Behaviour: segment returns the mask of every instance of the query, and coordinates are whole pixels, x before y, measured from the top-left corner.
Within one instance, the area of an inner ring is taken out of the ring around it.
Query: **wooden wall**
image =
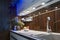
[[[29,25],[29,23],[26,24],[30,26],[30,29],[37,30],[46,31],[47,23],[47,17],[50,17],[51,18],[50,23],[50,25],[54,32],[53,25],[54,27],[54,16],[55,12],[51,12],[49,13],[45,13],[47,14],[40,15],[36,17],[34,17],[32,23],[31,21]]]
[[[60,10],[56,10],[58,11],[55,11],[55,22],[56,32],[60,32]]]
[[[60,9],[58,10],[55,9],[55,7],[56,7],[60,8],[60,2],[56,2],[58,3],[55,3],[51,5],[44,8],[38,10],[32,13],[25,16],[25,17],[28,16],[30,16],[37,15],[39,16],[33,17],[33,21],[28,23],[29,22],[25,23],[26,25],[27,27],[27,25],[31,27],[29,28],[33,30],[46,31],[47,23],[47,17],[50,17],[51,19],[49,25],[50,26],[52,31],[55,32],[60,32]],[[37,14],[39,14],[40,11],[41,15],[39,15]],[[49,11],[46,11],[47,10]]]

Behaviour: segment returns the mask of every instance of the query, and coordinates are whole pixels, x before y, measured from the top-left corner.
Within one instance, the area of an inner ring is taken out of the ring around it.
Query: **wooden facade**
[[[39,16],[33,17],[33,21],[31,22],[25,22],[26,26],[27,26],[31,27],[29,28],[33,30],[46,31],[47,23],[47,17],[50,17],[51,19],[49,25],[51,28],[52,32],[60,32],[60,2],[55,3],[53,4],[43,8],[29,14],[23,17],[28,17],[26,16],[30,17],[29,16],[37,15]],[[38,15],[40,11],[41,15],[39,15]],[[58,7],[56,10],[55,7]],[[46,11],[47,10],[49,11]]]

